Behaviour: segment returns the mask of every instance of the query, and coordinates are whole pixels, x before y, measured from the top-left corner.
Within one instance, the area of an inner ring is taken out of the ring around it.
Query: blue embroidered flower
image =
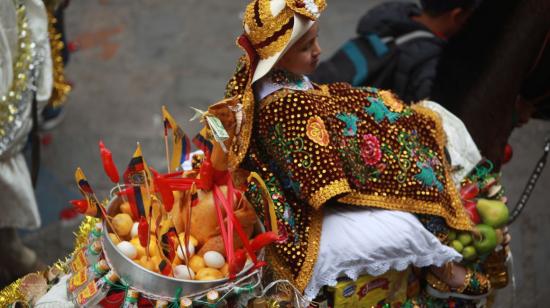
[[[336,118],[342,121],[346,124],[346,127],[343,132],[344,136],[355,136],[357,131],[357,124],[358,118],[355,114],[351,113],[340,113],[336,115]]]
[[[368,97],[368,101],[371,102],[369,106],[364,107],[365,112],[374,118],[374,119],[378,124],[386,118],[390,123],[394,123],[400,116],[399,113],[392,112],[388,108],[383,102],[383,101],[378,98]]]
[[[421,172],[417,174],[416,173],[415,178],[419,181],[425,186],[430,187],[436,186],[439,192],[443,190],[443,184],[438,180],[434,171],[432,167],[427,163],[417,162],[416,164],[419,169],[420,167]]]

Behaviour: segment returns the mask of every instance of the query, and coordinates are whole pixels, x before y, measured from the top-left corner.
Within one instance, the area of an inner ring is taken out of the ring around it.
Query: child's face
[[[279,61],[276,66],[292,73],[300,75],[305,75],[313,73],[319,62],[319,58],[321,51],[317,38],[318,34],[318,23],[315,23],[306,34],[305,34],[287,51]]]

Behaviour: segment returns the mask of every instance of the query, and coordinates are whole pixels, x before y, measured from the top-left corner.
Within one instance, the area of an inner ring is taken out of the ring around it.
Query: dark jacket
[[[393,84],[389,87],[405,101],[417,101],[429,97],[436,72],[436,68],[445,40],[435,36],[415,39],[398,46],[399,52],[394,60],[397,61],[396,67],[393,78]],[[419,15],[422,11],[415,3],[397,3],[386,3],[376,7],[363,16],[358,25],[357,31],[359,35],[363,36],[368,34],[375,33],[382,37],[392,36],[393,37],[398,37],[417,30],[430,31],[424,25],[413,20],[410,16]]]

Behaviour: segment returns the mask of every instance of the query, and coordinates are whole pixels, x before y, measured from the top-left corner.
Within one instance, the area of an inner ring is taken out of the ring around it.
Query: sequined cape
[[[279,231],[285,239],[274,246],[269,253],[269,261],[279,275],[291,281],[302,291],[307,287],[317,256],[323,218],[322,207],[329,202],[339,202],[352,205],[384,208],[442,217],[450,227],[460,230],[471,230],[471,223],[462,205],[449,173],[449,167],[444,154],[445,136],[439,118],[428,109],[418,106],[409,107],[402,104],[392,93],[372,88],[355,88],[343,83],[319,86],[316,90],[300,91],[281,89],[256,103],[252,133],[246,156],[240,167],[260,174],[265,183],[275,207]],[[247,194],[259,217],[269,226],[268,212],[258,184],[250,183]],[[245,80],[238,72],[228,84],[226,96],[239,95],[238,90],[245,86],[238,83]]]

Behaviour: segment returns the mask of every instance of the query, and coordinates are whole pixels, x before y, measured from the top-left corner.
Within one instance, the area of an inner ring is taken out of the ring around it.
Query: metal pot
[[[228,278],[208,281],[186,280],[169,277],[153,272],[141,266],[120,252],[112,241],[107,232],[103,232],[102,243],[105,258],[115,272],[120,276],[123,281],[134,289],[162,297],[173,298],[180,288],[182,296],[198,293],[220,286],[228,282]],[[107,209],[110,217],[120,212],[119,208],[122,202],[119,196],[111,199]],[[247,274],[253,265],[248,262],[244,269],[237,275],[237,279]],[[264,232],[263,226],[258,222],[255,233]],[[103,230],[112,230],[104,220],[103,225]],[[263,250],[259,255],[263,255]]]

